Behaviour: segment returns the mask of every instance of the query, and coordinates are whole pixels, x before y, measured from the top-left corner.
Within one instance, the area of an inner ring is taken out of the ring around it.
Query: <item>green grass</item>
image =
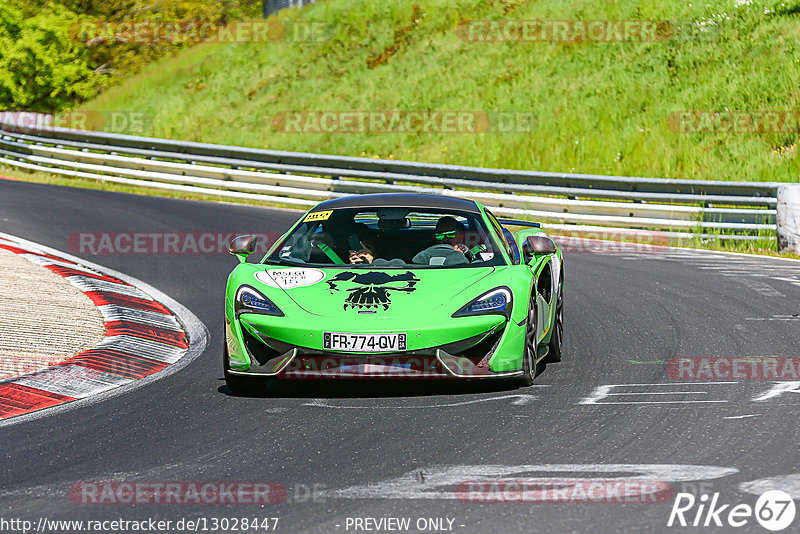
[[[800,2],[758,1],[736,7],[733,0],[682,1],[656,0],[589,2],[574,0],[348,0],[326,0],[302,10],[291,10],[278,15],[283,23],[318,21],[325,29],[325,38],[318,42],[204,44],[149,66],[139,75],[84,105],[82,109],[144,112],[151,121],[143,135],[275,149],[536,170],[677,178],[771,181],[798,181],[797,130],[788,133],[708,134],[677,133],[669,127],[670,115],[683,110],[792,110],[798,107],[800,70]],[[421,133],[281,133],[271,123],[276,114],[295,110],[447,110],[531,112],[536,127],[525,133]],[[561,20],[677,20],[680,27],[672,38],[652,43],[474,43],[462,39],[458,21],[478,19]],[[386,62],[372,69],[367,64],[393,45]],[[704,31],[688,30],[722,12]],[[417,22],[410,23],[415,4],[420,5]]]

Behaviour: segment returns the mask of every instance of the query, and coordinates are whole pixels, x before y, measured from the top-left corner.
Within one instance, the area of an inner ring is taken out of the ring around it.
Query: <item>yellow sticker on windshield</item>
[[[321,211],[317,212],[309,213],[304,220],[304,222],[308,222],[321,221],[327,220],[330,216],[334,210],[328,210],[326,211]]]

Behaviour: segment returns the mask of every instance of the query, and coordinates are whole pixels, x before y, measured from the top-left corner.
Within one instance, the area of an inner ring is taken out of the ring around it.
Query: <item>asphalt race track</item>
[[[799,356],[800,262],[676,250],[654,253],[596,254],[566,252],[566,348],[564,362],[548,366],[531,388],[410,382],[396,384],[345,381],[284,384],[269,396],[246,398],[229,395],[221,376],[223,285],[237,259],[225,254],[143,254],[83,255],[89,260],[143,280],[187,307],[206,325],[211,337],[206,352],[177,373],[98,403],[0,428],[0,516],[5,518],[78,520],[279,517],[278,532],[353,532],[353,518],[451,518],[451,532],[729,532],[733,528],[667,527],[674,496],[660,503],[613,502],[483,503],[456,498],[455,486],[469,480],[600,476],[669,482],[676,491],[719,493],[719,503],[754,505],[761,491],[778,487],[800,499],[799,383],[776,390],[774,380],[676,380],[667,375],[665,362],[676,357]],[[69,235],[80,232],[282,232],[300,215],[296,212],[218,203],[195,202],[0,180],[0,230],[65,251]],[[70,487],[81,481],[163,482],[167,481],[266,482],[282,484],[289,493],[284,503],[268,505],[122,504],[81,504],[70,498]],[[766,532],[753,520],[736,532]]]

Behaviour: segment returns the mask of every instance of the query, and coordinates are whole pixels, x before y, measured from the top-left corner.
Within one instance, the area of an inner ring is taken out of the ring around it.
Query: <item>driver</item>
[[[466,228],[452,216],[443,216],[437,222],[435,233],[437,243],[416,254],[412,260],[414,264],[431,265],[456,265],[470,263],[472,255],[465,243]]]

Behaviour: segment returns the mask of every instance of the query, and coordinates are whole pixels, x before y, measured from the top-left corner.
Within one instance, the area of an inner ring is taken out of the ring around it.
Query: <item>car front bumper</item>
[[[355,353],[324,350],[309,343],[302,345],[297,340],[321,338],[321,332],[313,332],[306,328],[298,332],[272,326],[281,319],[248,314],[231,321],[226,320],[226,340],[229,357],[228,364],[229,372],[237,375],[285,378],[438,378],[471,379],[509,378],[521,374],[524,331],[500,316],[487,316],[459,319],[455,321],[461,330],[449,328],[446,334],[428,328],[426,334],[428,340],[440,339],[446,335],[450,341],[425,347],[422,337],[409,336],[408,350],[400,352],[368,353]],[[453,339],[454,335],[462,335],[461,339]]]

